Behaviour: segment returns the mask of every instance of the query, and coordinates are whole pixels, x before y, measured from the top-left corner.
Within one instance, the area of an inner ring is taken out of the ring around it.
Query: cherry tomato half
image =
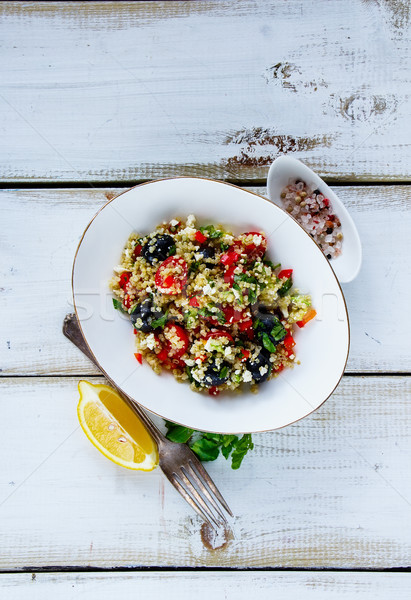
[[[181,257],[177,256],[173,256],[166,259],[159,267],[155,276],[155,284],[158,290],[165,294],[179,294],[183,289],[187,280],[187,262]]]
[[[227,338],[229,341],[234,342],[233,337],[227,332],[223,331],[219,330],[221,331],[212,331],[208,333],[207,334],[204,339],[208,340],[208,339],[212,338],[216,338],[223,337]]]
[[[255,232],[251,231],[243,234],[240,236],[240,240],[243,246],[244,252],[248,255],[250,259],[254,259],[259,257],[263,257],[267,250],[267,239],[263,234],[259,232]],[[254,241],[254,237],[258,235],[259,242],[257,245]],[[249,236],[253,236],[253,239],[249,241],[246,240]]]
[[[164,347],[168,354],[168,357],[174,359],[180,358],[187,350],[189,345],[189,339],[187,334],[185,330],[180,326],[173,323],[168,323],[164,328],[163,333],[166,341]]]

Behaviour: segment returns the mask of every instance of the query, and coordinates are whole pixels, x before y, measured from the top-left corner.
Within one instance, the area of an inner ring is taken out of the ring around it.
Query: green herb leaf
[[[286,335],[286,331],[283,325],[278,321],[274,326],[272,330],[271,331],[271,335],[274,339],[274,340],[278,342],[282,341],[285,337]]]
[[[290,276],[285,282],[277,292],[280,297],[284,297],[293,285],[292,283],[292,279]]]
[[[226,322],[226,319],[223,312],[222,311],[217,309],[214,313],[209,307],[205,307],[201,309],[199,309],[197,314],[204,317],[212,317],[217,319],[222,324]]]
[[[160,328],[164,328],[165,324],[167,323],[168,317],[168,311],[166,311],[166,313],[161,317],[160,318],[153,321],[152,321],[151,325],[153,329]]]
[[[274,353],[276,352],[276,348],[275,346],[270,339],[269,335],[265,332],[262,335],[262,341],[264,346],[269,352]]]
[[[221,452],[225,459],[228,459],[229,456],[234,447],[238,440],[238,437],[234,435],[225,435],[224,437],[225,439],[223,444],[221,448]]]
[[[168,257],[175,255],[176,251],[176,246],[174,243],[174,245],[170,247],[168,254]]]
[[[241,293],[241,289],[239,285],[237,284],[239,283],[233,283],[232,288]]]
[[[223,379],[228,376],[228,366],[224,366],[220,371],[219,376],[222,380]]]
[[[193,452],[198,456],[200,460],[205,461],[212,461],[216,460],[219,454],[219,445],[214,442],[214,441],[203,438],[197,440],[190,446]]]
[[[244,273],[234,274],[234,281],[237,283],[242,281],[245,282],[253,284],[258,285],[258,282],[255,276],[248,276],[248,275]]]
[[[251,434],[244,434],[240,440],[236,443],[232,453],[232,469],[236,470],[240,467],[243,460],[248,451],[253,449],[254,447],[252,440]]]
[[[221,252],[225,252],[229,249],[230,245],[228,244],[223,243],[225,242],[220,242],[220,244]]]
[[[200,230],[203,234],[205,231],[208,235],[208,239],[218,239],[223,236],[223,232],[215,229],[214,225],[209,225],[204,227],[200,227]]]
[[[115,298],[112,299],[112,300],[114,308],[119,311],[124,313],[128,312],[124,309],[122,302]]]
[[[200,264],[200,262],[194,262],[192,263],[191,263],[189,268],[188,270],[188,274],[194,273],[198,272]]]
[[[250,304],[254,304],[256,302],[257,298],[257,293],[253,290],[250,287],[248,290],[248,299],[250,303]]]
[[[253,329],[258,329],[261,325],[262,327],[262,323],[261,320],[257,318],[253,323]]]
[[[193,434],[194,430],[178,425],[172,423],[172,427],[170,427],[166,435],[167,439],[174,442],[179,443],[185,443],[189,441]]]
[[[264,264],[272,268],[272,270],[276,270],[277,268],[281,267],[281,263],[279,263],[275,265],[269,260],[264,258],[263,261]]]

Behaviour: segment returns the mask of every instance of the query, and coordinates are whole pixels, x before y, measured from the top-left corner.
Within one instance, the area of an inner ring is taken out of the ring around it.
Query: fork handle
[[[86,343],[75,314],[72,313],[65,316],[63,327],[63,334],[88,357],[101,372],[110,383],[112,387],[116,389],[117,392],[144,424],[152,436],[159,447],[167,441],[165,437],[157,427],[146,414],[142,408],[131,398],[118,388],[102,369]]]

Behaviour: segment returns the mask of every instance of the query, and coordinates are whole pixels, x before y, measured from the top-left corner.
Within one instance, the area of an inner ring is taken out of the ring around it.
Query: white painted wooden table
[[[1,327],[0,356],[2,433],[0,439],[0,596],[8,599],[107,598],[147,594],[177,598],[273,598],[402,598],[409,598],[411,557],[411,515],[410,272],[411,179],[410,108],[410,11],[408,1],[272,0],[208,0],[201,2],[8,2],[0,3],[0,95]],[[351,318],[352,346],[346,374],[333,396],[313,415],[281,431],[255,436],[255,449],[237,473],[222,459],[208,466],[235,513],[234,539],[215,551],[201,537],[201,523],[159,473],[139,474],[120,469],[100,456],[78,430],[76,414],[78,378],[101,380],[94,368],[61,334],[62,317],[71,310],[70,273],[73,254],[85,224],[106,200],[139,181],[170,175],[199,175],[232,181],[263,194],[269,163],[283,152],[292,152],[325,177],[335,188],[357,221],[364,248],[364,264],[358,279],[344,288]]]

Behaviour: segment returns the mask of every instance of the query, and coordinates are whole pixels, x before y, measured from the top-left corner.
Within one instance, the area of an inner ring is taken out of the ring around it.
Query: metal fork
[[[234,516],[223,497],[197,457],[186,444],[175,443],[167,439],[153,423],[140,406],[132,399],[118,389],[113,382],[103,371],[88,347],[84,339],[75,314],[70,314],[65,317],[63,325],[63,334],[75,345],[93,362],[119,394],[143,423],[154,439],[158,447],[159,465],[165,475],[176,489],[197,513],[214,528],[229,527],[222,508],[231,516]]]

